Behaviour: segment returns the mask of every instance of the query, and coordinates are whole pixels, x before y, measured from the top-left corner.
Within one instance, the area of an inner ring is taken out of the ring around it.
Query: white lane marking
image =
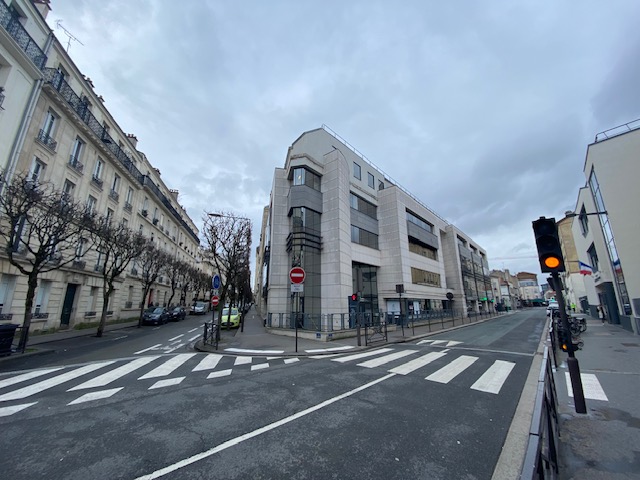
[[[490,393],[498,394],[501,388],[511,371],[514,367],[515,363],[500,360],[496,360],[492,366],[469,388]]]
[[[40,376],[60,370],[65,367],[57,367],[43,370],[39,370],[26,373],[9,378],[0,381],[0,388],[8,386]]]
[[[585,399],[605,401],[609,400],[597,378],[595,374],[580,374]],[[573,397],[573,390],[569,372],[565,372],[565,378],[569,397]]]
[[[445,350],[441,352],[431,352],[418,358],[414,359],[399,366],[389,370],[390,373],[396,373],[402,375],[406,375],[448,354]]]
[[[272,354],[282,354],[285,352],[282,350],[258,350],[248,349],[230,348],[226,348],[225,351],[237,353],[258,354],[263,354],[267,355]]]
[[[289,359],[285,359],[284,362],[285,364],[289,364],[294,363],[299,361],[299,358],[287,358]]]
[[[94,378],[67,390],[67,391],[71,391],[104,386],[138,369],[159,358],[159,356],[145,356],[134,360],[111,371]]]
[[[343,346],[341,347],[334,347],[323,349],[317,349],[305,350],[306,353],[310,353],[331,352],[349,350],[355,348],[354,346]]]
[[[32,402],[34,403],[30,403],[10,406],[8,407],[4,407],[0,408],[0,417],[9,416],[14,414],[31,406],[39,402]]]
[[[152,480],[161,477],[227,449],[235,446],[245,441],[277,428],[307,415],[376,385],[386,380],[395,376],[395,374],[389,374],[385,376],[349,391],[308,408],[292,415],[222,443],[210,449],[173,464],[137,478],[134,480]]]
[[[449,347],[461,344],[464,342],[456,341],[449,341],[446,346]]]
[[[252,365],[251,367],[251,371],[263,369],[269,368],[269,364],[268,363],[264,363],[262,364]]]
[[[93,392],[88,393],[83,395],[75,400],[71,401],[66,405],[72,405],[100,399],[108,398],[123,389],[125,387],[121,387],[112,389]]]
[[[272,357],[266,357],[266,360],[269,361],[279,359],[283,357],[275,356],[276,357],[270,356]]]
[[[151,386],[148,390],[166,387],[168,386],[177,385],[181,383],[184,379],[186,377],[182,376],[184,377],[177,377],[175,378],[162,380],[158,381]]]
[[[147,352],[148,351],[156,349],[156,348],[161,346],[163,344],[157,344],[153,346],[145,349],[134,353],[134,355],[135,355]]]
[[[222,377],[231,375],[232,371],[232,369],[228,369],[226,370],[222,370],[210,373],[207,377],[207,379]]]
[[[242,365],[247,364],[251,364],[252,360],[252,357],[248,356],[238,356],[235,361],[234,364],[234,366]]]
[[[194,328],[190,330],[187,331],[187,333],[191,333],[195,331],[201,329],[197,327],[195,328]]]
[[[432,346],[435,345],[439,345],[447,342],[447,340],[433,340],[431,344]]]
[[[179,334],[181,335],[177,335],[177,336],[170,339],[169,338],[169,342],[173,341],[180,338],[184,336],[184,334]]]
[[[432,340],[422,340],[416,343],[418,344],[415,345],[430,344],[434,341]]]
[[[388,352],[394,350],[390,348],[382,348],[380,349],[374,350],[357,354],[350,355],[334,359],[332,361],[343,363],[350,361],[377,355],[379,354]],[[322,358],[327,358],[325,357],[319,357]]]
[[[192,371],[210,370],[216,368],[219,362],[224,356],[217,354],[207,354],[203,359]]]
[[[185,344],[183,343],[181,343],[176,345],[172,348],[166,349],[166,353],[171,353],[176,350],[184,346]]]
[[[189,342],[191,342],[201,337],[201,335],[199,334],[189,339]]]
[[[107,361],[88,365],[34,384],[5,394],[0,397],[0,401],[14,400],[24,398],[61,384],[111,364],[116,361]]]
[[[390,362],[416,353],[416,351],[412,350],[405,350],[386,355],[381,357],[369,360],[362,363],[356,365],[367,368],[374,368],[385,364]]]
[[[315,359],[324,359],[337,357],[341,355],[343,355],[339,353],[335,354],[329,354],[308,356],[308,358]]]
[[[478,360],[478,357],[462,355],[442,368],[433,373],[424,379],[436,382],[446,384]]]
[[[188,360],[192,357],[196,355],[195,353],[190,353],[188,354],[180,354],[175,356],[170,359],[146,374],[138,378],[138,380],[161,377],[162,376],[166,376],[170,374]]]
[[[117,337],[113,339],[111,339],[111,341],[115,341],[121,339],[127,338],[129,336],[127,335],[122,335],[124,336]]]

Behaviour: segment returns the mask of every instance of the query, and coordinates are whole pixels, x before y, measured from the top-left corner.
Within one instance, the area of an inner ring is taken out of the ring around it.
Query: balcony
[[[94,265],[94,271],[97,272],[104,273],[104,266],[99,264],[95,264],[97,265]]]
[[[125,202],[124,205],[124,210],[130,213],[132,212],[132,206],[129,202]]]
[[[57,147],[57,142],[48,134],[42,129],[41,129],[36,137],[38,141],[50,150],[50,151],[55,152]]]
[[[132,307],[132,303],[131,301],[127,301],[126,303],[125,301],[125,307],[123,308],[127,309],[131,309]]]
[[[81,174],[83,173],[84,166],[75,156],[71,155],[69,160],[68,165],[76,171]]]
[[[79,270],[84,270],[86,266],[86,261],[80,260],[74,260],[71,265],[71,268]]]
[[[152,225],[158,225],[159,220],[158,218],[154,218],[152,223],[154,224]]]
[[[101,190],[103,186],[103,180],[94,174],[92,177],[92,183],[99,187]]]
[[[146,210],[141,210],[141,215],[146,218],[148,215],[148,211]]]
[[[120,201],[119,200],[119,193],[112,189],[109,193],[108,197],[116,202]]]
[[[33,62],[38,69],[42,70],[46,62],[47,57],[27,32],[19,21],[13,15],[4,1],[0,1],[0,24],[15,41],[24,52],[29,59]]]
[[[42,319],[48,319],[49,315],[49,313],[41,312],[37,313],[33,313],[32,318],[33,320]]]
[[[84,317],[95,317],[96,315],[96,311],[88,311],[84,313]]]

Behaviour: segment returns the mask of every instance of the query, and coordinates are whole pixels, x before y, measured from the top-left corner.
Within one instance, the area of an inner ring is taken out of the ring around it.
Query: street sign
[[[301,284],[304,282],[306,274],[305,273],[304,269],[300,267],[294,267],[290,269],[289,276],[292,284]]]
[[[212,288],[216,290],[220,288],[220,276],[217,274],[215,274],[212,279]]]
[[[219,297],[215,295],[213,297],[212,295],[211,303],[214,307],[218,306],[219,302]]]
[[[303,293],[304,291],[304,285],[300,283],[300,284],[293,283],[292,285],[291,283],[291,292],[294,293]]]

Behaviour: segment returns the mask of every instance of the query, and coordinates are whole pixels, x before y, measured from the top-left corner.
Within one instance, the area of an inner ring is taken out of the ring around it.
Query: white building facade
[[[284,168],[275,169],[268,215],[263,232],[263,274],[256,289],[262,293],[267,315],[293,312],[308,315],[343,314],[356,311],[373,317],[383,314],[415,314],[453,308],[478,312],[491,310],[492,296],[486,252],[461,231],[433,212],[415,197],[392,181],[328,128],[324,127],[302,134],[289,148]],[[292,292],[289,272],[294,265],[304,268],[306,275],[302,292]],[[350,300],[353,294],[357,296],[357,301]]]

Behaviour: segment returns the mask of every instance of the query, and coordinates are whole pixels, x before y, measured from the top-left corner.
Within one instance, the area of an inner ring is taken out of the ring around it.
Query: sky
[[[540,274],[531,222],[541,216],[560,218],[575,208],[579,188],[586,184],[583,168],[587,147],[599,132],[640,118],[640,62],[636,61],[640,45],[640,1],[495,1],[257,0],[53,0],[47,20],[77,66],[88,77],[123,131],[137,135],[138,147],[161,172],[165,185],[180,192],[179,201],[200,228],[204,212],[223,212],[250,218],[254,226],[253,248],[257,247],[263,209],[268,203],[275,168],[284,166],[288,147],[304,132],[327,125],[390,177],[486,250],[490,268]]]

